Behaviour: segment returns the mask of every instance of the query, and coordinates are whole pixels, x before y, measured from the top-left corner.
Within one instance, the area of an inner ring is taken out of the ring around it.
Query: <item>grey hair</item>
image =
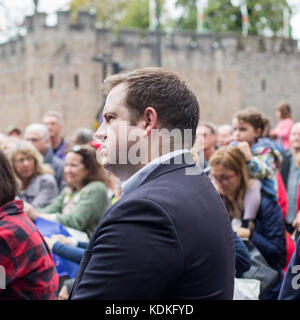
[[[63,117],[62,113],[52,110],[54,111],[50,111],[46,112],[43,118],[45,120],[46,117],[48,117],[52,116],[57,118],[60,125],[61,124],[62,126],[63,122]]]
[[[26,127],[25,132],[25,138],[27,134],[32,131],[38,131],[40,134],[43,140],[46,141],[49,139],[49,133],[47,128],[44,124],[38,123],[34,123]]]
[[[79,128],[75,130],[74,135],[77,143],[80,144],[85,144],[93,140],[94,131],[88,128]]]

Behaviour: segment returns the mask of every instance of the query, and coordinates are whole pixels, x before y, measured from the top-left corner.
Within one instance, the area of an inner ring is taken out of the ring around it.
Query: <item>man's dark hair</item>
[[[93,136],[94,134],[93,130],[92,130],[88,128],[77,128],[74,133],[77,145],[78,144],[86,144],[93,140]]]
[[[2,206],[11,201],[13,201],[19,192],[19,184],[11,164],[7,158],[4,152],[0,149],[0,206]]]
[[[174,73],[161,68],[150,67],[148,68],[138,69],[130,72],[109,76],[105,81],[105,89],[107,93],[116,86],[123,83],[127,86],[127,95],[125,99],[125,103],[131,114],[131,123],[135,124],[143,114],[146,107],[153,107],[157,112],[160,129],[165,128],[170,131],[174,129],[180,129],[183,135],[184,129],[192,129],[192,143],[194,143],[196,134],[196,130],[199,119],[199,105],[196,96],[186,84]]]

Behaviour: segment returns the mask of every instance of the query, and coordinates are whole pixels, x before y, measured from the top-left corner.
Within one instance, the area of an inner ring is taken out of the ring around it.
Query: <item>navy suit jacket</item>
[[[189,164],[190,160],[182,164],[162,164],[152,172],[140,186],[120,199],[117,203],[110,207],[96,229],[82,260],[70,298],[75,299],[98,299],[121,300],[135,299],[139,300],[154,299],[232,299],[235,267],[235,252],[233,234],[227,211],[220,197],[207,176],[203,173],[196,175],[187,175],[185,169],[196,170],[196,166]]]

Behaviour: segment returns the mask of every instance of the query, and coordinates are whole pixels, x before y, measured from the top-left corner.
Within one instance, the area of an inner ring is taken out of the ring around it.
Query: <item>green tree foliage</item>
[[[288,4],[286,0],[266,0],[262,1],[256,0],[247,0],[247,7],[250,26],[249,27],[249,34],[260,35],[264,34],[273,35],[282,35],[283,27],[283,11],[287,7],[292,14],[292,8]],[[241,32],[242,28],[242,18],[239,4],[239,0],[208,0],[208,4],[205,10],[205,27],[207,31],[222,32]],[[196,9],[196,0],[177,0],[176,5],[182,9],[183,15],[176,20],[176,27],[184,29],[195,30],[197,22]]]
[[[107,27],[115,29],[124,28],[137,28],[143,31],[149,28],[149,5],[148,0],[72,0],[70,6],[73,18],[76,19],[78,11],[83,10],[91,10],[97,14],[97,20],[102,27]],[[160,0],[163,7],[164,0]]]
[[[149,28],[149,9],[148,0],[134,0],[129,3],[124,17],[120,22],[120,27],[122,28],[129,27],[138,28],[142,30],[145,30]]]
[[[77,19],[76,18],[78,11],[88,10],[96,13],[97,17],[97,20],[102,27],[109,28],[114,28],[119,25],[120,21],[124,18],[128,5],[132,0],[72,0],[70,6],[73,18]]]
[[[77,19],[76,18],[78,11],[83,10],[91,10],[97,14],[97,20],[102,27],[108,27],[112,28],[116,30],[122,28],[137,28],[143,31],[147,30],[149,27],[149,5],[148,0],[72,0],[70,7],[72,13],[73,19]],[[164,8],[164,0],[160,0],[161,6],[161,14],[165,16],[166,12]]]

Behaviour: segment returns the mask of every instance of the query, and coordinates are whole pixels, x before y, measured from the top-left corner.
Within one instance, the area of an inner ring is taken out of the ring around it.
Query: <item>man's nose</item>
[[[105,128],[105,125],[103,124],[101,124],[97,130],[94,135],[94,138],[99,141],[104,142],[106,140],[107,136]]]

